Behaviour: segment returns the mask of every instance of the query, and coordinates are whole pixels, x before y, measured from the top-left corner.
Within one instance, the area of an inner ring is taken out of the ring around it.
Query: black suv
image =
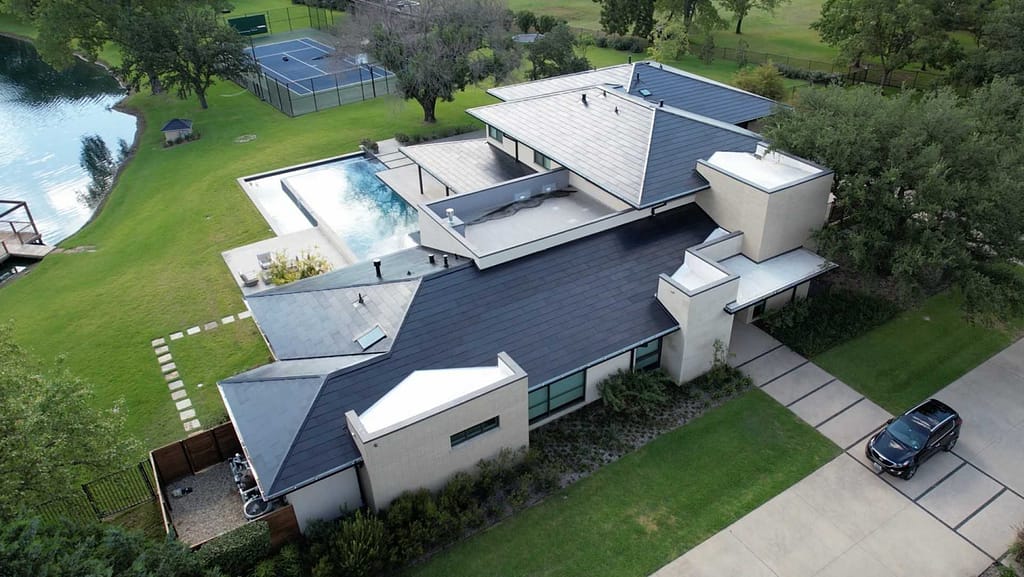
[[[963,421],[957,413],[947,405],[935,399],[931,399],[886,422],[886,426],[869,440],[866,447],[866,455],[876,473],[886,472],[907,480],[912,478],[921,464],[940,450],[949,451],[956,445]]]

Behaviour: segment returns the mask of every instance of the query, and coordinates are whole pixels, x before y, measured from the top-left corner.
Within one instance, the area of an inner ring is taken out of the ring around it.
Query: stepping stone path
[[[173,357],[167,341],[176,341],[187,337],[214,330],[219,326],[250,318],[252,316],[250,311],[246,310],[234,315],[229,315],[220,319],[193,326],[181,331],[171,333],[168,338],[155,338],[150,343],[166,382],[171,398],[177,410],[185,432],[199,431],[202,427],[192,403],[176,365],[173,361]],[[204,387],[200,382],[196,388]]]

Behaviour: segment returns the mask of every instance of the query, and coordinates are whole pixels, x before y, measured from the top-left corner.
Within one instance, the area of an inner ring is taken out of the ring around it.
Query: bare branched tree
[[[400,94],[406,99],[416,100],[423,109],[425,123],[436,122],[435,111],[437,100],[452,101],[456,92],[470,84],[492,76],[499,82],[510,74],[522,61],[511,36],[513,16],[502,0],[426,0],[413,11],[397,10],[392,3],[357,2],[351,6],[353,14],[338,31],[339,52],[348,54],[367,53],[382,66],[395,74]]]

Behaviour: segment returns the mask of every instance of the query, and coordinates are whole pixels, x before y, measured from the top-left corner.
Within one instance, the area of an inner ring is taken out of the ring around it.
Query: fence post
[[[92,493],[87,484],[82,484],[81,487],[86,496],[89,503],[94,513],[97,520],[102,519],[102,513],[98,506],[95,502],[94,497]]]
[[[361,100],[364,101],[366,100],[365,90],[365,86],[364,81],[362,77],[362,66],[358,64],[357,69],[359,76],[359,83],[361,94]]]
[[[342,99],[340,93],[340,88],[338,82],[338,76],[336,73],[333,78],[335,86],[337,98],[338,98],[338,106],[342,105]]]
[[[290,112],[290,116],[294,116],[294,109],[292,101],[290,83],[286,87],[286,93],[288,97],[289,108]]]
[[[310,79],[310,89],[312,94],[314,105],[314,110],[319,112],[319,109],[316,94],[315,83],[315,79]]]
[[[151,496],[155,497],[156,493],[147,473],[145,465],[145,461],[140,461],[137,466],[140,474],[146,486],[149,491]]]
[[[293,31],[292,18],[290,12],[291,8],[289,7],[287,8],[286,9],[286,13],[288,20],[289,31]]]

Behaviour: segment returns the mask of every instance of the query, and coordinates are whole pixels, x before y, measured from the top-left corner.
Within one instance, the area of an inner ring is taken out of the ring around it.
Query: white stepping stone
[[[182,387],[172,392],[171,396],[173,400],[177,401],[186,397],[188,393]]]
[[[216,321],[212,321],[207,323],[203,326],[203,331],[208,331],[216,329],[219,325]]]
[[[201,332],[201,328],[198,326],[194,326],[189,328],[186,330],[187,335],[191,336],[197,334]]]
[[[166,342],[164,338],[158,338],[151,341],[151,346],[155,348],[166,344]]]
[[[183,422],[194,418],[196,414],[194,409],[189,409],[180,412],[180,418]]]
[[[241,320],[246,319],[251,317],[252,315],[251,311],[247,310],[237,314],[238,319]]]
[[[171,372],[164,375],[166,381],[173,381],[178,379],[180,375],[179,374],[177,370]]]
[[[159,355],[163,355],[169,353],[169,347],[165,345],[166,346],[161,346],[154,349],[154,353],[159,356]]]
[[[201,427],[200,423],[198,419],[194,419],[183,423],[184,429],[187,432],[195,430],[199,430]]]
[[[173,341],[178,340],[184,337],[185,336],[183,332],[175,332],[170,335],[170,339]]]
[[[192,406],[191,400],[187,398],[177,401],[175,404],[177,410],[182,411],[188,409]]]
[[[175,391],[183,388],[184,384],[182,380],[176,380],[168,384],[169,389],[173,391]]]
[[[176,367],[175,363],[171,362],[160,366],[162,367],[161,368],[162,373],[168,373],[175,370],[177,368]]]
[[[199,383],[198,385],[197,383],[197,388],[201,388],[205,385],[203,383]]]
[[[235,322],[235,318],[233,314],[228,316],[221,319],[221,324],[229,324]]]
[[[174,359],[170,353],[162,355],[157,359],[159,364],[163,364],[168,363]]]

